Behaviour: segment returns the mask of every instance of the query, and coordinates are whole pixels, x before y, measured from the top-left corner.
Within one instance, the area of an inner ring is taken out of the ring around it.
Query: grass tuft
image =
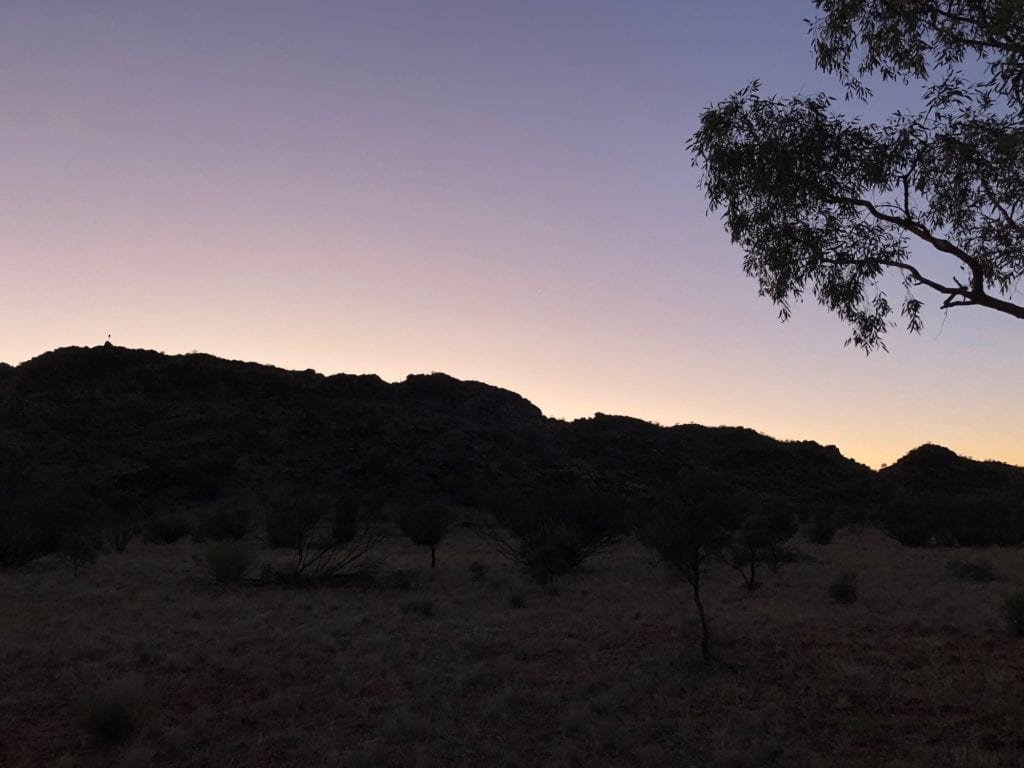
[[[140,681],[134,678],[125,678],[120,680],[97,686],[93,691],[88,701],[84,718],[86,727],[98,745],[106,747],[126,744],[136,735],[142,725],[144,713],[144,688]]]

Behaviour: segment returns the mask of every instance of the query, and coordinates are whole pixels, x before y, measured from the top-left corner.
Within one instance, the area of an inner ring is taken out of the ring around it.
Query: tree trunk
[[[703,662],[710,662],[711,658],[710,651],[710,635],[703,605],[700,596],[700,567],[699,560],[694,563],[691,583],[693,590],[693,598],[698,612],[701,628],[701,641],[700,645]]]
[[[432,570],[435,566],[436,560],[435,550],[435,546],[431,545],[431,566]]]

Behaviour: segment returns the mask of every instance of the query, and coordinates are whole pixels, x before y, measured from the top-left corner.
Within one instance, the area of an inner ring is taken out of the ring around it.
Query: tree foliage
[[[396,519],[400,529],[415,545],[429,547],[431,555],[431,569],[436,566],[436,548],[441,542],[451,523],[452,515],[448,507],[439,503],[427,503],[411,501],[403,505]]]
[[[751,591],[757,588],[757,564],[766,559],[771,570],[776,572],[778,565],[778,547],[791,538],[798,530],[797,518],[790,510],[776,501],[748,497],[743,499],[743,506],[747,511],[732,536],[730,546],[722,551],[723,559],[728,565],[741,574],[745,587]]]
[[[764,97],[757,81],[702,113],[699,127],[689,143],[711,211],[721,211],[732,240],[745,250],[744,269],[788,319],[792,303],[808,293],[850,325],[850,341],[868,352],[879,347],[897,309],[911,332],[921,329],[922,287],[939,295],[942,308],[981,306],[1024,320],[1024,305],[1014,298],[1024,268],[1024,2],[1006,0],[814,0],[823,15],[811,22],[817,68],[838,77],[848,98],[871,99],[866,77],[922,84],[920,103],[875,124],[836,112],[834,97],[824,94],[788,98]],[[887,273],[899,277],[904,295],[891,302],[883,278]]]

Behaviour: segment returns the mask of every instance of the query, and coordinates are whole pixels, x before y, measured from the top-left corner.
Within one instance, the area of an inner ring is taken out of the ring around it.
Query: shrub
[[[145,541],[158,544],[173,544],[191,532],[191,525],[188,519],[183,515],[171,513],[164,513],[153,516],[145,525],[143,535]]]
[[[846,573],[835,579],[828,587],[827,591],[830,598],[835,602],[841,604],[851,604],[857,601],[858,597],[858,588],[856,575],[851,573]]]
[[[996,576],[993,567],[988,561],[979,559],[971,561],[958,558],[947,562],[946,567],[948,572],[957,579],[981,582],[990,582],[995,580]]]
[[[291,565],[286,569],[265,568],[265,576],[287,584],[307,583],[339,576],[349,567],[366,556],[384,538],[385,530],[377,516],[364,505],[350,503],[350,498],[346,495],[335,501],[332,508],[324,498],[308,497],[296,500],[289,505],[274,506],[267,510],[267,541],[272,546],[294,550],[294,556]]]
[[[598,494],[588,489],[571,489],[553,489],[518,499],[501,499],[491,505],[493,524],[483,524],[476,528],[477,533],[498,553],[522,565],[534,580],[549,588],[556,577],[578,567],[588,558],[610,546],[625,531],[621,511],[616,500]]]
[[[213,541],[206,544],[204,550],[204,555],[210,575],[219,582],[230,582],[242,580],[253,565],[254,559],[254,554],[250,546],[244,542],[234,541]]]
[[[1004,601],[1004,614],[1009,629],[1016,635],[1024,637],[1024,589],[1019,589],[1006,597]]]
[[[97,744],[103,746],[120,745],[129,742],[141,727],[144,717],[144,688],[138,680],[131,678],[121,680],[96,687],[92,692],[85,711],[85,725]]]
[[[833,520],[828,515],[819,515],[812,519],[805,531],[806,538],[812,543],[820,545],[826,545],[830,544],[837,530],[837,528]]]
[[[252,514],[248,509],[233,507],[213,507],[204,509],[197,517],[192,533],[193,539],[199,543],[209,540],[217,541],[238,540],[245,538],[250,529]]]

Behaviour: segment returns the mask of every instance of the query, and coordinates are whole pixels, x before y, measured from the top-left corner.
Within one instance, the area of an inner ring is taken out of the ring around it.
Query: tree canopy
[[[689,143],[711,211],[721,211],[732,240],[745,250],[744,270],[759,281],[759,290],[779,307],[781,319],[790,317],[791,303],[808,293],[851,326],[850,342],[869,352],[880,347],[897,311],[911,332],[921,330],[922,295],[936,294],[942,309],[977,305],[1024,320],[1024,305],[1016,291],[1024,270],[1024,5],[1018,0],[814,0],[822,15],[809,21],[817,68],[838,78],[847,99],[871,100],[870,78],[921,85],[920,100],[878,124],[847,116],[835,108],[836,97],[824,94],[786,98],[762,96],[757,80],[701,114],[700,126]],[[884,275],[898,275],[903,295],[890,301]]]

